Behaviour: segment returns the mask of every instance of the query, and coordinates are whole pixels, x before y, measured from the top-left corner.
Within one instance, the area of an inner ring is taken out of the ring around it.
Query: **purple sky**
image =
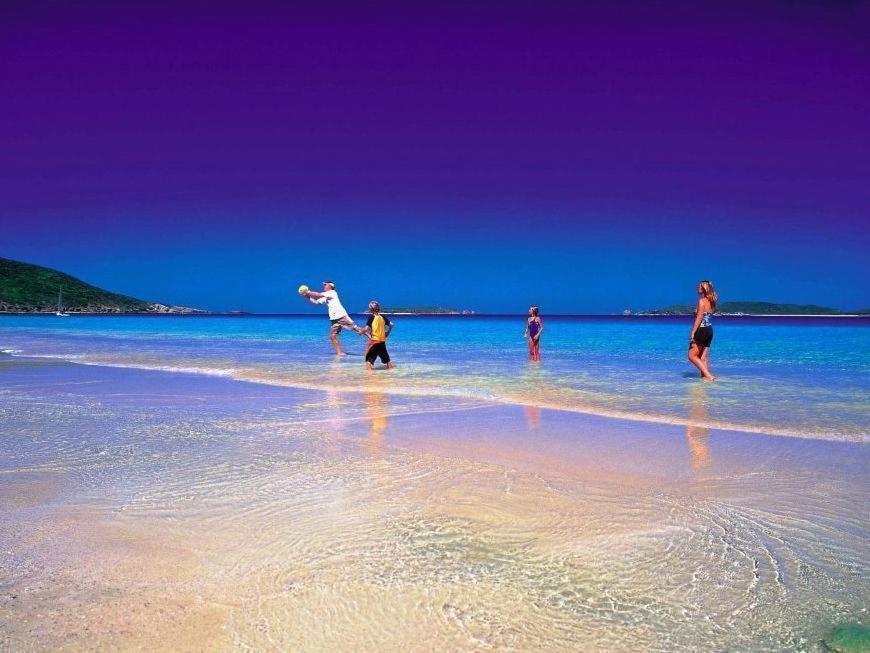
[[[494,311],[521,311],[533,300],[555,312],[597,312],[691,300],[697,278],[712,277],[726,298],[824,303],[850,309],[870,303],[865,262],[870,236],[870,2],[637,4],[483,3],[472,9],[453,2],[425,8],[419,3],[298,10],[287,3],[87,3],[60,9],[36,2],[12,2],[0,8],[0,117],[4,126],[0,151],[0,255],[64,269],[98,285],[144,297],[211,308],[286,311],[304,308],[287,295],[287,286],[334,276],[346,289],[390,303],[449,304]]]

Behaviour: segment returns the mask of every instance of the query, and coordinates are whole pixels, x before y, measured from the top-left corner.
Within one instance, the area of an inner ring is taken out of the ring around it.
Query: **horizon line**
[[[217,311],[197,310],[193,312],[85,312],[71,311],[68,316],[95,317],[271,317],[301,317],[324,318],[321,313],[291,313],[235,311]],[[722,313],[717,313],[717,317],[784,318],[870,318],[870,314],[841,312],[836,314],[823,314],[819,313],[803,314]],[[694,313],[667,313],[640,312],[631,314],[615,313],[550,313],[542,316],[553,318],[564,317],[681,318],[690,317]],[[405,317],[514,317],[518,318],[526,317],[527,313],[411,313],[384,311],[385,314],[398,315]],[[56,316],[54,311],[25,312],[0,311],[0,316]],[[350,315],[368,316],[368,312],[350,311]]]

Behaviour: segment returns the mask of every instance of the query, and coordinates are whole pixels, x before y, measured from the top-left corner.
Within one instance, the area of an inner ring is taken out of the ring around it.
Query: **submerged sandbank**
[[[198,376],[81,366],[57,361],[0,361],[0,400],[5,440],[0,462],[0,530],[4,648],[391,650],[821,650],[821,638],[839,623],[863,620],[867,591],[867,445],[791,439],[617,420],[527,407],[367,393],[322,393]]]

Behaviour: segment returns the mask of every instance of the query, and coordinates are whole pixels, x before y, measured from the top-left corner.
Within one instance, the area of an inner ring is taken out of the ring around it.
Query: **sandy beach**
[[[226,379],[5,357],[0,405],[4,426],[16,439],[0,456],[0,647],[6,650],[401,650],[820,651],[834,626],[866,620],[868,497],[867,446],[625,421],[530,407],[459,401],[452,406],[374,392],[332,393],[266,386]]]

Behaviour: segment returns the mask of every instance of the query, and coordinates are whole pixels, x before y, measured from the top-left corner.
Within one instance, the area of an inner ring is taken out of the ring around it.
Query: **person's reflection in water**
[[[540,427],[541,413],[540,407],[532,405],[525,405],[525,412],[528,429],[531,431],[536,431]]]
[[[697,472],[707,469],[712,465],[711,454],[709,446],[709,428],[698,425],[705,423],[708,417],[707,408],[707,397],[706,388],[699,384],[692,384],[690,388],[688,424],[686,428],[686,433],[691,459],[692,468]]]
[[[346,401],[339,392],[330,389],[325,392],[325,398],[323,402],[317,406],[326,417],[326,423],[333,434],[337,435],[341,434],[346,425],[345,419],[342,413],[342,408]],[[326,445],[327,450],[338,454],[340,450],[339,445],[340,437],[329,438]]]
[[[380,456],[383,452],[383,444],[384,432],[388,424],[388,417],[387,412],[389,408],[389,398],[387,394],[376,392],[367,392],[364,396],[370,431],[368,440],[367,449],[372,456]]]

